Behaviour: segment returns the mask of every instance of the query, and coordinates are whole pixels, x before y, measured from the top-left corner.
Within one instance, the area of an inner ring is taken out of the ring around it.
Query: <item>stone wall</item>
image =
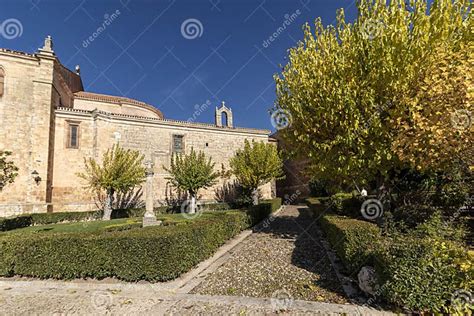
[[[28,54],[0,48],[0,66],[5,75],[4,93],[0,98],[0,150],[12,151],[11,159],[19,169],[18,176],[13,184],[8,184],[0,194],[0,217],[24,213],[54,211],[81,211],[95,208],[92,195],[85,189],[84,184],[77,174],[83,171],[85,158],[100,159],[105,151],[118,142],[124,147],[141,151],[147,159],[154,162],[155,206],[163,204],[173,195],[167,184],[165,167],[170,166],[173,134],[183,135],[185,151],[189,152],[192,147],[196,150],[201,150],[215,162],[218,170],[223,166],[229,170],[229,160],[243,144],[245,139],[269,142],[268,131],[263,130],[219,127],[212,124],[194,123],[162,119],[161,112],[142,102],[121,97],[115,97],[82,92],[82,83],[79,76],[65,69],[56,58],[52,49],[51,38],[47,37],[43,48],[36,54]],[[69,121],[79,124],[79,149],[66,148]],[[218,190],[234,179],[222,180],[212,188],[199,191],[200,200],[216,200]],[[264,199],[272,197],[274,191],[270,183],[261,188]],[[36,182],[32,172],[37,173],[41,180]]]
[[[47,200],[48,184],[48,167],[50,147],[51,122],[53,79],[53,68],[54,60],[51,56],[26,54],[4,50],[0,50],[0,66],[5,70],[5,93],[0,99],[0,149],[13,152],[11,158],[20,170],[14,184],[7,185],[0,194],[0,213],[10,215],[5,210],[12,212],[46,212],[45,204]],[[43,179],[37,184],[31,175],[35,170]]]
[[[172,151],[172,138],[175,134],[184,135],[184,143],[185,151],[189,152],[192,146],[195,150],[201,150],[216,163],[216,170],[220,170],[222,165],[229,170],[229,160],[234,154],[236,150],[242,147],[245,139],[259,141],[268,142],[268,135],[265,131],[221,128],[205,124],[197,124],[165,120],[141,119],[95,112],[64,109],[57,109],[56,114],[56,124],[55,147],[53,193],[53,204],[57,204],[62,210],[71,210],[77,208],[75,205],[89,204],[94,207],[91,194],[82,187],[85,183],[76,175],[84,168],[84,158],[92,157],[100,160],[104,152],[118,142],[123,147],[141,151],[145,156],[145,160],[151,159],[154,164],[154,182],[155,194],[154,198],[156,206],[164,204],[170,197],[166,178],[168,174],[164,167],[169,167]],[[80,122],[80,144],[78,149],[66,148],[67,121]],[[224,179],[213,187],[199,192],[200,200],[215,200],[218,192],[224,184]],[[271,183],[260,188],[264,198],[272,197]]]

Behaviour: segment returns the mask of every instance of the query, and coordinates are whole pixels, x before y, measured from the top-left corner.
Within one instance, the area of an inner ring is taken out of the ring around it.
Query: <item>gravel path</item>
[[[212,295],[231,295],[253,297],[270,297],[338,303],[347,303],[342,287],[334,272],[323,248],[317,238],[317,227],[314,219],[307,213],[307,209],[294,206],[288,206],[276,216],[265,222],[259,227],[255,229],[255,233],[250,236],[231,252],[230,256],[222,266],[208,276],[202,283],[192,290],[192,293]]]
[[[332,304],[316,302],[294,301],[228,296],[210,296],[194,294],[178,293],[171,291],[161,291],[148,284],[142,284],[82,282],[46,281],[35,280],[23,281],[0,280],[0,315],[128,315],[216,315],[342,315],[390,315],[370,308],[353,305]]]

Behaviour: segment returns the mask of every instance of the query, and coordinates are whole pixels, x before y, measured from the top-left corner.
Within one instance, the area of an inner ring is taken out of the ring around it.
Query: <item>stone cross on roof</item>
[[[39,48],[39,53],[43,55],[54,56],[53,44],[52,37],[49,35],[45,38],[44,42],[44,46],[41,48]]]

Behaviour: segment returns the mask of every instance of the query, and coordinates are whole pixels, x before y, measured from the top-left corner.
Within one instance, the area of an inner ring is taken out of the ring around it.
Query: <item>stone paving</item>
[[[275,217],[265,222],[235,250],[231,251],[231,255],[224,264],[208,277],[191,292],[212,295],[232,295],[254,297],[263,297],[286,296],[291,299],[296,299],[337,303],[348,303],[342,287],[317,236],[317,227],[313,217],[308,214],[305,208],[300,208],[293,206],[288,206]]]

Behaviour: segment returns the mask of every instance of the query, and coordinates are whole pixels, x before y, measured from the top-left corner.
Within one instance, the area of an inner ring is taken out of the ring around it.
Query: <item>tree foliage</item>
[[[8,160],[8,158],[12,153],[8,151],[0,151],[0,192],[8,183],[13,183],[18,174],[17,175],[18,167],[15,166],[14,162]]]
[[[103,155],[101,164],[92,158],[84,159],[85,168],[85,172],[77,174],[79,177],[87,181],[89,188],[95,192],[105,191],[107,196],[104,208],[104,219],[110,219],[112,207],[115,192],[125,193],[133,189],[145,181],[145,169],[143,165],[144,156],[138,151],[123,148],[119,145],[114,145],[112,148],[107,150]]]
[[[465,129],[453,128],[452,117],[457,113],[472,114],[473,24],[469,1],[463,0],[429,2],[425,0],[409,1],[362,0],[358,2],[358,18],[352,23],[346,22],[343,9],[338,12],[336,26],[324,27],[321,20],[316,19],[314,33],[308,24],[304,28],[304,39],[289,51],[289,61],[280,75],[275,75],[277,90],[276,108],[288,111],[292,117],[291,127],[281,131],[287,142],[296,144],[298,154],[310,157],[313,175],[326,179],[365,180],[384,175],[393,167],[402,165],[425,169],[436,169],[452,162],[453,158],[467,160],[467,151],[472,150],[472,125]]]
[[[246,140],[243,148],[238,150],[234,156],[230,161],[230,166],[240,185],[254,192],[254,198],[258,196],[256,191],[258,187],[269,182],[273,179],[279,180],[284,178],[283,169],[283,162],[275,145],[261,142],[252,142],[252,144],[247,140]]]
[[[207,188],[213,185],[218,181],[215,180],[219,177],[219,173],[214,171],[215,162],[214,164],[211,158],[206,158],[206,157],[203,151],[197,152],[192,147],[189,154],[177,154],[172,156],[171,163],[169,168],[164,167],[166,171],[170,173],[170,177],[165,178],[170,181],[171,185],[176,188],[188,192],[190,196],[195,198],[200,189]]]

